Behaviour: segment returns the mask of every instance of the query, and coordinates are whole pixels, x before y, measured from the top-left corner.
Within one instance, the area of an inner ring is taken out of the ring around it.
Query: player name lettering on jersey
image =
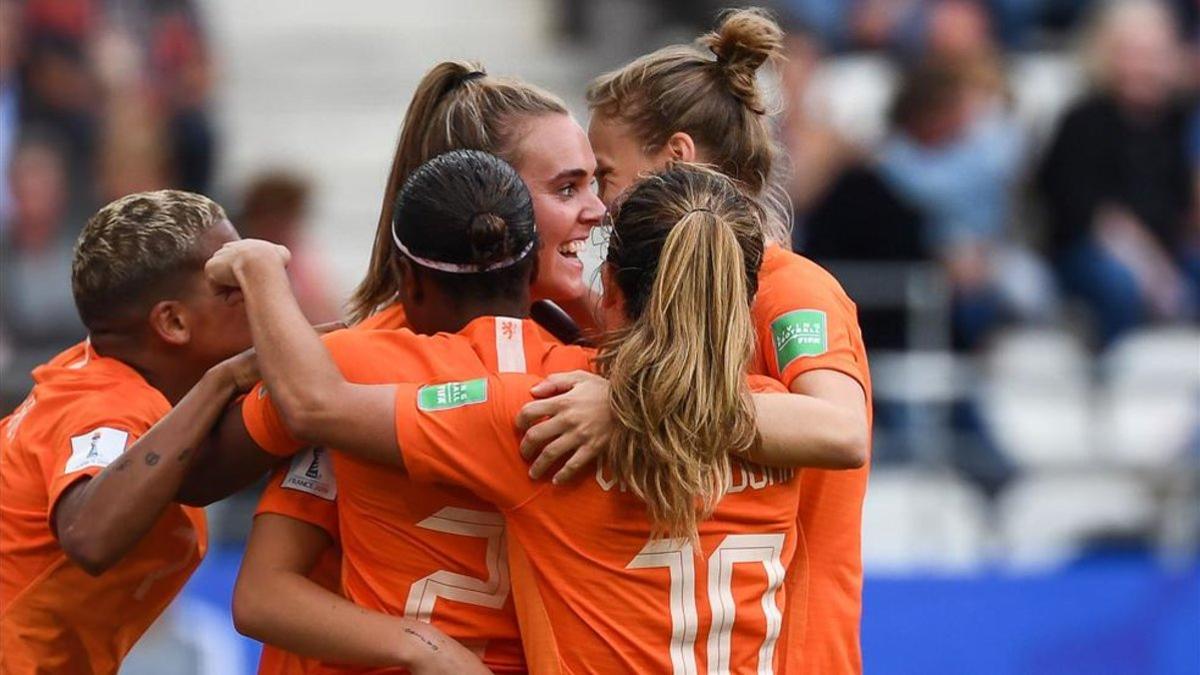
[[[785,483],[793,479],[796,471],[790,468],[764,467],[735,457],[727,469],[726,476],[728,488],[727,494],[743,492],[748,489],[759,490],[773,485]],[[614,476],[610,476],[602,463],[598,463],[595,478],[599,486],[607,492],[616,488],[623,492],[628,492],[628,486]]]
[[[747,489],[758,490],[774,485],[785,483],[793,479],[795,475],[795,470],[791,468],[767,467],[748,462],[736,457],[730,464],[727,474],[728,486],[727,494],[743,492]]]

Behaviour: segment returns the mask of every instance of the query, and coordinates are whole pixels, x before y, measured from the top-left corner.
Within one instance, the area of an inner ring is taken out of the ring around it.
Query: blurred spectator
[[[92,180],[98,123],[98,88],[85,56],[86,46],[72,37],[30,31],[28,49],[24,61],[24,73],[20,95],[22,124],[48,129],[64,142],[70,189],[68,194],[75,203],[75,211],[82,212],[90,208],[88,189]]]
[[[1094,80],[1093,92],[1066,113],[1041,167],[1038,182],[1048,210],[1051,255],[1066,289],[1089,305],[1096,320],[1101,344],[1107,344],[1126,330],[1151,320],[1194,317],[1200,292],[1200,248],[1189,220],[1196,189],[1186,149],[1190,108],[1181,95],[1185,59],[1177,30],[1166,7],[1148,0],[1133,0],[1108,6],[1098,17],[1089,39],[1088,54]]]
[[[2,51],[13,52],[20,67],[19,87],[8,83],[5,57],[0,53],[0,124],[5,118],[4,108],[19,102],[21,125],[51,130],[64,143],[70,188],[71,215],[78,219],[93,211],[96,205],[135,190],[174,187],[206,193],[211,189],[217,143],[207,108],[212,91],[210,62],[194,4],[189,0],[112,0],[102,3],[92,0],[33,0],[13,5],[6,0],[0,21],[13,14],[22,40],[3,39]]]
[[[31,363],[36,363],[39,356],[50,355],[80,339],[84,331],[78,319],[69,281],[73,246],[73,228],[67,227],[65,206],[67,185],[62,151],[50,141],[35,136],[22,142],[15,150],[10,169],[12,204],[11,217],[5,232],[0,271],[3,280],[0,316],[3,320],[3,330],[15,351],[28,356]]]
[[[822,64],[821,44],[801,26],[788,26],[784,44],[784,58],[779,65],[781,97],[784,103],[781,118],[781,140],[787,151],[790,166],[784,166],[787,191],[797,212],[804,213],[852,157],[855,151],[827,120],[827,115],[818,102],[811,100],[810,93],[813,78]]]
[[[263,239],[287,246],[293,254],[288,269],[294,291],[307,318],[315,323],[337,320],[340,316],[336,305],[328,296],[329,282],[320,264],[320,256],[313,256],[306,240],[307,222],[311,189],[308,180],[285,171],[274,171],[261,174],[250,181],[244,196],[241,217],[235,225],[243,237]]]
[[[775,4],[785,13],[814,31],[832,50],[884,50],[903,55],[915,55],[923,52],[932,39],[930,33],[954,34],[936,25],[942,22],[976,21],[972,14],[984,15],[990,33],[1008,47],[1022,47],[1060,35],[1070,28],[1093,0],[778,0]],[[969,27],[963,26],[963,40],[971,32]],[[1192,0],[1175,0],[1182,5]]]
[[[208,193],[215,164],[216,140],[207,106],[212,90],[212,71],[198,15],[193,4],[187,0],[160,0],[152,4],[151,27],[147,42],[149,46],[149,75],[158,103],[163,107],[171,140],[170,147],[175,185],[189,191]]]
[[[172,187],[175,183],[169,180],[169,150],[164,122],[150,106],[148,101],[137,97],[118,97],[110,103],[105,115],[101,147],[98,159],[97,183],[96,187],[102,204],[131,193]]]
[[[0,0],[0,237],[2,237],[11,209],[11,194],[9,188],[9,165],[18,133],[19,119],[19,101],[17,75],[17,62],[20,49],[20,9],[14,0]]]
[[[813,74],[823,65],[819,43],[801,27],[791,26],[785,44],[786,58],[781,65],[781,90],[785,103],[780,132],[791,166],[784,178],[796,220],[793,241],[794,249],[823,264],[866,261],[880,262],[911,261],[922,258],[918,235],[919,215],[897,197],[882,181],[864,153],[847,140],[829,123],[827,110],[810,93]],[[872,348],[899,349],[906,345],[907,317],[902,307],[860,307],[860,322],[867,345]],[[852,295],[857,295],[854,280],[843,279]]]
[[[1033,257],[1014,245],[1009,226],[1013,214],[1014,194],[1026,147],[1024,133],[1008,109],[1001,72],[985,54],[960,54],[952,61],[935,58],[911,69],[902,80],[890,112],[892,130],[877,154],[880,170],[885,182],[919,211],[923,225],[922,240],[929,255],[943,263],[953,293],[954,342],[959,348],[976,349],[996,326],[1009,319],[1042,317],[1049,309],[1049,285]]]

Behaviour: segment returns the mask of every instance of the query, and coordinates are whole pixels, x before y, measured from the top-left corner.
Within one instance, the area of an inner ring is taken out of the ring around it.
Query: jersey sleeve
[[[157,410],[149,404],[141,405],[127,401],[121,403],[130,406],[128,410],[118,413],[111,412],[118,402],[107,399],[91,405],[79,405],[80,413],[68,417],[62,421],[63,426],[51,452],[40,458],[47,491],[50,518],[54,512],[57,502],[70,486],[85,478],[94,477],[115,461],[166,413],[167,409]]]
[[[464,381],[425,385],[403,384],[396,386],[396,433],[406,469],[415,480],[464,487],[503,510],[513,509],[528,500],[540,488],[528,477],[528,467],[519,454],[520,432],[515,425],[515,417],[521,406],[532,399],[529,390],[541,378],[522,374],[508,374]]]
[[[793,381],[802,374],[816,370],[835,370],[850,376],[867,390],[869,378],[856,307],[833,278],[818,268],[819,273],[790,274],[783,272],[772,275],[760,292],[754,311],[759,347],[765,361],[768,373],[790,388]]]
[[[339,541],[337,502],[337,485],[329,452],[325,448],[313,447],[295,455],[289,465],[278,470],[269,478],[254,515],[269,513],[287,516],[320,528],[328,534],[335,543]]]
[[[265,383],[259,382],[242,401],[241,409],[243,422],[252,440],[267,453],[282,457],[292,456],[305,445],[288,430],[271,398]],[[366,331],[339,330],[322,336],[322,340],[344,377],[351,380],[360,380],[359,373],[364,367],[369,367],[369,351],[370,339]]]
[[[303,447],[304,443],[295,438],[284,424],[278,410],[272,402],[265,384],[260,381],[244,398],[241,405],[242,418],[246,429],[252,440],[267,453],[282,457],[292,456]]]

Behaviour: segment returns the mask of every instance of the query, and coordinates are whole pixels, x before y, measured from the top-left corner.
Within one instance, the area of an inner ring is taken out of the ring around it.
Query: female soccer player
[[[596,302],[583,278],[579,253],[592,228],[599,223],[605,209],[590,188],[596,164],[585,135],[558,97],[522,81],[488,76],[478,64],[447,61],[434,66],[421,80],[409,104],[389,174],[369,270],[351,298],[349,319],[355,328],[368,329],[411,327],[402,304],[400,267],[404,258],[392,241],[393,209],[400,188],[418,166],[437,155],[456,149],[478,149],[500,156],[518,169],[532,196],[541,248],[536,252],[538,272],[531,293],[532,300],[551,300],[570,311],[579,323],[590,328]],[[335,502],[290,485],[285,471],[271,478],[259,506],[255,532],[261,553],[244,566],[246,579],[277,578],[280,573],[308,574],[327,588],[337,587],[339,551],[331,544],[337,541]],[[296,675],[307,667],[299,660],[267,646],[260,662],[259,675]],[[329,459],[304,452],[292,461],[306,473],[314,466],[332,491],[335,481]],[[247,587],[262,589],[265,585],[251,582]],[[262,634],[259,626],[247,626],[252,632]]]
[[[841,460],[817,467],[850,471],[804,470],[799,519],[809,557],[808,616],[789,616],[788,640],[803,647],[799,673],[853,673],[862,671],[858,636],[862,582],[860,547],[861,509],[867,481],[870,428],[870,377],[854,305],[831,275],[812,262],[785,249],[787,218],[777,216],[768,222],[768,239],[752,314],[759,345],[753,370],[776,378],[795,395],[790,397],[796,426],[809,430],[808,448],[824,446]],[[766,102],[756,83],[758,67],[779,54],[783,34],[773,20],[759,11],[743,10],[728,13],[716,31],[700,37],[697,47],[678,45],[656,51],[594,81],[587,92],[593,116],[588,133],[597,158],[601,197],[610,202],[641,175],[673,161],[702,161],[735,179],[751,196],[769,198],[779,156],[773,143]],[[553,419],[531,430],[525,449],[530,454],[552,438],[568,438],[534,466],[538,474],[557,460],[567,446],[603,447],[604,425]],[[555,413],[569,401],[532,406],[528,418]],[[592,382],[598,396],[592,404],[603,412],[606,390]],[[569,419],[585,418],[577,407],[567,412]],[[788,583],[797,587],[806,580],[793,576]],[[580,379],[562,378],[562,388]]]
[[[559,489],[532,480],[518,454],[513,418],[536,377],[494,376],[425,387],[360,385],[347,382],[292,300],[279,255],[260,243],[227,247],[211,260],[207,270],[216,283],[242,287],[271,398],[291,429],[310,442],[325,443],[374,461],[405,467],[412,478],[466,487],[499,506],[529,559],[547,618],[540,634],[550,666],[573,672],[696,672],[702,658],[709,672],[751,669],[769,673],[781,662],[787,645],[780,642],[783,577],[795,551],[798,480],[790,471],[760,468],[745,461],[761,451],[745,374],[755,347],[749,308],[762,254],[761,225],[757,208],[722,175],[682,165],[646,181],[633,190],[618,210],[604,272],[606,317],[618,329],[599,355],[602,370],[612,381],[615,440],[595,477]],[[697,603],[697,585],[708,601]]]
[[[289,469],[274,479],[256,520],[235,597],[235,618],[241,630],[263,640],[322,660],[380,666],[395,665],[407,655],[389,652],[404,627],[386,613],[428,621],[476,650],[493,672],[524,672],[525,664],[509,591],[510,581],[502,517],[493,506],[462,490],[414,483],[403,473],[334,452],[335,482],[326,451],[311,449],[296,456]],[[592,353],[546,339],[527,316],[531,280],[537,269],[537,237],[531,195],[515,170],[497,157],[476,151],[453,151],[429,161],[411,175],[397,200],[391,244],[404,253],[397,270],[403,280],[400,290],[408,321],[419,332],[439,335],[425,339],[407,330],[352,330],[329,336],[327,344],[349,377],[362,382],[395,382],[418,373],[425,377],[478,377],[493,372],[557,372],[586,366]],[[251,394],[243,404],[241,420],[258,447],[277,456],[293,455],[302,446],[286,433],[272,405],[273,398]],[[316,555],[339,539],[343,547],[341,581],[347,598],[374,612],[366,612],[337,597],[307,577]],[[269,503],[291,493],[291,506]],[[361,629],[347,618],[369,623]],[[293,514],[296,503],[307,510]]]

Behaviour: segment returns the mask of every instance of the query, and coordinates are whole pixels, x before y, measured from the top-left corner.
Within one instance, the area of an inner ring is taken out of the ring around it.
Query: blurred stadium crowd
[[[859,305],[876,381],[877,442],[864,533],[864,554],[872,569],[973,566],[995,558],[1019,568],[1057,564],[1094,548],[1155,548],[1186,556],[1197,547],[1196,463],[1200,455],[1200,190],[1200,31],[1195,2],[870,2],[827,3],[796,0],[780,8],[797,19],[782,83],[786,108],[780,133],[792,156],[797,249],[833,270]]]
[[[104,204],[124,194],[169,186],[212,195],[220,145],[213,114],[214,71],[200,10],[192,0],[112,1],[78,0],[1,0],[0,5],[0,201],[0,283],[4,284],[0,306],[0,366],[3,370],[2,405],[7,413],[29,387],[28,370],[79,339],[84,329],[77,318],[69,284],[71,252],[75,238],[87,217]],[[236,214],[242,234],[289,242],[304,220],[310,188],[303,176],[269,170],[247,184]],[[307,273],[303,256],[297,272],[298,287],[315,317],[329,319],[338,313],[320,280]]]
[[[794,164],[785,182],[795,210],[795,248],[831,269],[858,303],[876,385],[875,467],[865,516],[864,551],[868,572],[971,569],[993,561],[1038,569],[1096,547],[1163,551],[1172,559],[1193,559],[1200,536],[1200,122],[1200,6],[1195,1],[1098,3],[1085,0],[787,0],[772,5],[789,28],[788,59],[778,70],[780,138]],[[212,194],[229,208],[242,235],[273,239],[294,248],[293,279],[314,322],[339,314],[322,262],[304,248],[312,185],[302,174],[268,169],[233,187],[217,179],[222,140],[214,121],[215,72],[202,4],[191,0],[0,0],[0,402],[5,413],[27,392],[29,368],[81,337],[67,279],[73,240],[87,215],[119,194],[168,186]],[[598,62],[622,59],[709,25],[721,2],[564,2],[546,4],[558,19],[558,39],[593,48],[573,51],[583,78],[599,73]],[[614,27],[613,16],[641,17],[624,31]]]

